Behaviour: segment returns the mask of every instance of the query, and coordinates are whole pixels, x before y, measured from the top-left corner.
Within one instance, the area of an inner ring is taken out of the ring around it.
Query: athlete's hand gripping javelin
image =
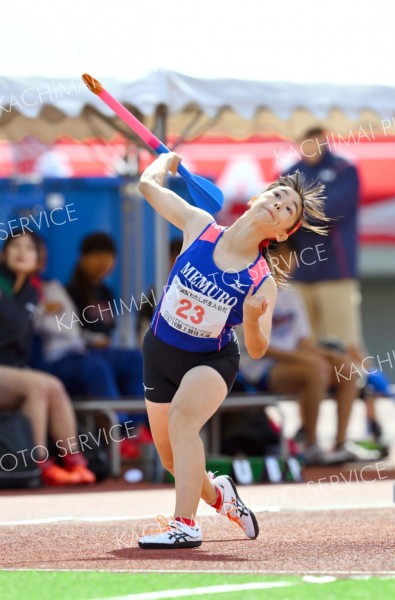
[[[141,177],[139,189],[142,194],[155,211],[157,212],[164,218],[182,231],[184,235],[184,250],[190,241],[194,240],[206,225],[212,221],[213,217],[206,211],[190,204],[170,189],[163,187],[168,171],[175,175],[182,157],[173,152],[169,152],[161,155],[146,168]]]

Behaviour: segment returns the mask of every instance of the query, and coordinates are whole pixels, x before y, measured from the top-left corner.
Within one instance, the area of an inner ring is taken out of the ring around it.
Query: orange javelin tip
[[[89,90],[98,95],[102,92],[103,88],[102,84],[97,80],[88,74],[84,73],[86,74],[81,75],[84,82],[89,89]]]

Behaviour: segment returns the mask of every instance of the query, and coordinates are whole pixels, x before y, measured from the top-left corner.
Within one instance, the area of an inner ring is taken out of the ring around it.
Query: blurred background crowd
[[[141,341],[161,294],[161,286],[182,245],[179,231],[157,222],[136,191],[143,153],[136,145],[132,161],[130,144],[126,145],[124,160],[117,163],[118,177],[70,178],[56,163],[46,163],[45,178],[34,184],[31,172],[2,179],[3,210],[0,283],[0,414],[20,413],[30,420],[40,480],[46,485],[91,484],[98,478],[82,450],[68,448],[61,454],[54,451],[54,443],[77,437],[78,425],[73,407],[73,399],[100,399],[143,398]],[[323,125],[314,124],[287,146],[287,164],[280,169],[278,139],[273,146],[272,177],[300,169],[308,179],[324,182],[326,189],[325,211],[331,220],[327,237],[299,231],[286,242],[268,246],[274,261],[290,278],[279,292],[269,350],[261,360],[251,360],[245,350],[241,328],[238,332],[241,349],[241,368],[233,392],[251,394],[277,394],[294,396],[299,404],[299,425],[292,434],[288,449],[308,465],[332,465],[355,461],[372,462],[381,456],[379,449],[368,449],[351,441],[347,433],[354,400],[365,400],[364,426],[367,440],[382,441],[382,425],[376,413],[375,399],[393,396],[395,354],[389,341],[391,316],[385,314],[389,301],[387,293],[393,282],[385,273],[394,249],[378,243],[374,277],[365,265],[361,286],[361,176],[356,164],[340,152],[332,151],[330,134]],[[243,460],[249,456],[272,454],[279,441],[278,426],[265,408],[241,410],[222,417],[221,453]],[[219,223],[228,225],[247,208],[248,193],[265,189],[265,177],[252,174],[248,160],[250,150],[239,144],[233,172],[222,180],[226,197],[225,208],[214,216]],[[132,417],[136,435],[121,442],[121,453],[126,462],[140,458],[142,444],[151,443],[148,422],[143,416],[118,413],[120,426]],[[321,402],[332,397],[336,404],[336,432],[329,448],[323,446],[316,433]],[[191,201],[181,179],[169,177],[169,186]],[[204,175],[210,175],[210,165],[215,163],[215,143],[211,143]]]

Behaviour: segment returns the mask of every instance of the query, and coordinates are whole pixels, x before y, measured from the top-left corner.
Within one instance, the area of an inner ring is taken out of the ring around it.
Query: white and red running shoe
[[[159,529],[148,531],[148,535],[141,537],[138,542],[139,547],[145,549],[173,549],[192,548],[199,547],[202,543],[202,535],[200,527],[191,527],[181,522],[173,520],[164,520],[163,517],[158,517]]]
[[[215,485],[220,491],[222,498],[222,503],[217,512],[225,516],[232,522],[238,525],[249,539],[256,539],[259,533],[259,527],[254,513],[243,503],[238,494],[235,483],[233,481],[230,476],[225,475],[216,477],[212,480]]]

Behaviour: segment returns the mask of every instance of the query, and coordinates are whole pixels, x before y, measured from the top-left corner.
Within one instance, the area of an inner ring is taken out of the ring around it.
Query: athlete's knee
[[[171,439],[190,436],[194,433],[198,434],[200,429],[197,424],[198,419],[185,407],[181,405],[172,404],[169,413],[168,427],[169,435]]]
[[[166,470],[173,474],[174,470],[173,454],[172,453],[171,447],[167,441],[162,445],[160,442],[156,447],[159,457],[161,464]]]

